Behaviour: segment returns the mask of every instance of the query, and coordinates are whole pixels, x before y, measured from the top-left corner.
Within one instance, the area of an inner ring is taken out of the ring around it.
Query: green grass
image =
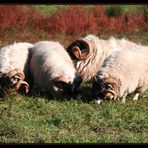
[[[148,108],[147,106],[148,102],[147,95],[148,97],[148,92],[145,92],[137,102],[133,102],[129,97],[124,105],[120,102],[106,101],[101,105],[90,104],[87,100],[91,99],[90,98],[90,91],[84,92],[84,90],[90,89],[89,85],[84,87],[81,95],[76,96],[76,98],[70,98],[70,100],[52,99],[48,99],[44,97],[39,96],[17,96],[16,98],[14,94],[10,94],[0,101],[0,113],[1,117],[0,124],[0,143],[147,143],[148,135],[148,121],[147,112]]]
[[[66,6],[64,5],[53,5],[49,4],[51,5],[35,5],[34,7],[41,12],[46,15],[50,16],[50,13],[53,11],[57,11],[62,8]]]
[[[68,5],[69,4],[65,5],[53,5],[49,4],[51,5],[34,5],[34,7],[44,14],[47,15],[51,16],[50,15],[50,13],[53,11],[59,11],[59,9],[64,8],[66,8]],[[125,13],[141,12],[143,12],[143,5],[116,5],[114,6],[121,7],[122,12]],[[89,5],[83,4],[83,6],[87,9],[94,9],[92,8],[96,5]],[[113,6],[115,5],[105,5],[105,7],[106,9]]]
[[[119,7],[120,7],[123,13],[130,13],[139,12],[143,12],[143,5],[106,5],[106,8],[114,6]]]

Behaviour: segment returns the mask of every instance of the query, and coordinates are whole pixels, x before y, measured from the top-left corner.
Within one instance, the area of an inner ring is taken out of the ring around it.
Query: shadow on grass
[[[79,92],[73,96],[73,99],[77,99],[84,103],[90,103],[88,102],[92,101],[91,92],[91,88],[89,84],[84,84],[86,85],[82,85],[80,88]]]
[[[53,97],[52,95],[37,87],[33,87],[29,93],[26,95],[31,98],[33,97],[37,97],[49,100],[56,100],[61,102],[64,101],[68,101],[72,99],[87,103],[91,101],[91,89],[89,85],[85,85],[85,86],[82,85],[79,90],[79,91],[70,96],[66,95],[59,97]]]
[[[80,86],[79,91],[78,91],[75,93],[71,95],[66,95],[58,97],[53,97],[50,93],[46,92],[42,89],[38,88],[39,87],[33,86],[31,87],[29,93],[27,95],[24,93],[20,91],[18,95],[17,93],[16,95],[15,90],[9,90],[8,94],[3,95],[5,94],[0,93],[1,94],[0,98],[1,102],[2,100],[6,100],[4,99],[10,97],[12,98],[12,92],[14,98],[20,95],[21,96],[25,96],[31,99],[36,98],[51,100],[55,100],[60,102],[67,101],[71,100],[72,99],[80,101],[85,103],[89,103],[91,100],[91,88],[89,84],[85,84],[85,85]]]

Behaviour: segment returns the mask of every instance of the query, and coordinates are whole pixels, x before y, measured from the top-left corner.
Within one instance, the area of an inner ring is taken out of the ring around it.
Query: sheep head
[[[25,78],[25,76],[22,70],[16,68],[16,69],[11,70],[11,71],[6,74],[3,74],[3,76],[1,78],[2,87],[7,88],[15,88],[16,92],[18,92],[18,91],[22,84],[23,85],[25,86],[25,92],[28,93],[29,89],[29,84],[27,82],[23,81]]]
[[[119,88],[120,84],[119,80],[116,79],[111,77],[104,78],[100,79],[96,76],[95,75],[93,84],[92,89],[92,96],[94,100],[102,100],[98,102],[100,102],[104,100],[104,99],[117,100],[119,96]]]
[[[58,77],[53,80],[53,90],[58,93],[61,94],[66,95],[64,94],[71,95],[77,91],[82,81],[81,77],[80,76],[76,76],[73,82],[69,81],[69,79],[65,79],[67,78],[60,76],[62,77]]]

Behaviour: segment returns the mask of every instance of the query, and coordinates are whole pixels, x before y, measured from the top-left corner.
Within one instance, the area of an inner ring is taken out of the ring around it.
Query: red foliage
[[[9,30],[16,30],[16,33],[17,32],[30,28],[30,31],[44,30],[52,35],[60,33],[62,33],[66,35],[75,35],[82,34],[95,33],[93,34],[101,33],[118,32],[133,31],[142,28],[146,28],[148,27],[147,14],[129,14],[112,17],[106,16],[105,12],[104,7],[103,5],[95,6],[93,9],[87,10],[81,5],[71,5],[68,7],[52,13],[50,18],[48,18],[44,16],[39,12],[31,6],[27,8],[26,6],[26,8],[20,5],[1,5],[0,8],[0,29],[1,27],[0,33],[2,33],[2,31]]]
[[[148,25],[146,22],[143,14],[129,14],[125,16],[123,14],[119,16],[113,17],[106,16],[104,8],[104,5],[96,6],[91,10],[86,10],[83,6],[79,6],[73,5],[75,6],[70,6],[66,9],[61,10],[59,13],[56,12],[52,14],[52,15],[49,21],[49,27],[51,32],[61,32],[67,34],[71,34],[90,33],[107,33],[112,31],[115,32],[123,32],[127,30],[133,31],[136,29],[144,28],[148,27]]]
[[[49,22],[49,27],[51,32],[60,32],[68,34],[79,34],[83,32],[85,32],[87,33],[92,31],[96,29],[95,20],[95,19],[91,13],[93,12],[88,13],[83,6],[77,6],[73,5],[75,6],[70,6],[66,9],[61,10],[59,13],[56,12],[52,14],[50,19]]]
[[[26,27],[33,26],[31,27],[36,27],[39,21],[43,19],[43,16],[41,14],[31,7],[30,8],[26,8],[22,6],[16,5],[0,5],[0,26],[1,30],[6,29],[24,29]]]

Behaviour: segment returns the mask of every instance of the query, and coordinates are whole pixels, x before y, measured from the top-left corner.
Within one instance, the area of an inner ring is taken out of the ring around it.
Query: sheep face
[[[23,72],[19,69],[16,68],[16,69],[10,71],[9,73],[5,74],[0,73],[0,79],[1,85],[3,89],[14,88],[15,88],[15,89],[18,94],[19,89],[21,88],[25,89],[25,93],[27,94],[29,90],[29,85],[28,83],[24,81],[25,76]]]
[[[103,101],[105,99],[117,100],[119,95],[119,82],[114,78],[109,78],[111,77],[101,79],[96,76],[95,75],[92,87],[92,96],[94,100],[101,100]]]
[[[19,77],[15,76],[11,77],[11,80],[8,76],[4,75],[4,77],[3,77],[1,82],[2,82],[3,85],[7,88],[13,88],[14,87],[16,83],[19,83],[17,82],[21,79]]]
[[[55,93],[62,95],[73,95],[76,91],[77,93],[77,90],[79,87],[82,81],[81,77],[80,76],[76,76],[73,82],[72,81],[68,81],[68,79],[65,79],[62,75],[61,77],[55,78],[52,82],[52,87]]]

